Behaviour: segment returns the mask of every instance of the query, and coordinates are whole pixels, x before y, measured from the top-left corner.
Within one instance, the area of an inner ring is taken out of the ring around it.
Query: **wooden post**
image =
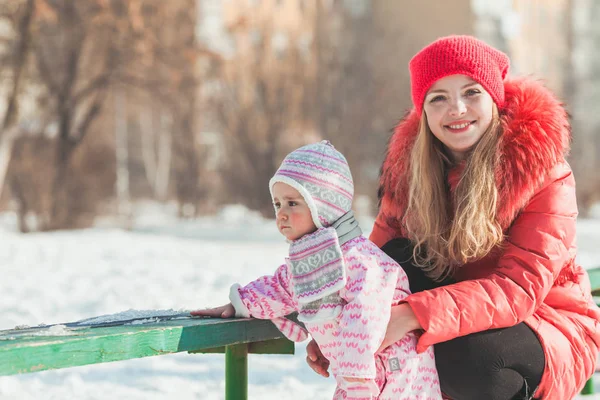
[[[586,383],[581,392],[581,394],[593,394],[594,392],[594,388],[593,375]]]
[[[240,344],[226,346],[225,354],[226,362],[225,372],[226,376],[226,400],[247,400],[248,396],[248,345],[244,343]]]

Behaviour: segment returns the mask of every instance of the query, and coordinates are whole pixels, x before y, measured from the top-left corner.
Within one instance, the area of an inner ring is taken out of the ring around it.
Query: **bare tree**
[[[75,1],[47,1],[47,12],[41,16],[38,28],[40,36],[36,44],[36,61],[41,78],[47,89],[47,94],[57,119],[58,134],[55,146],[55,174],[52,187],[52,200],[47,229],[56,229],[65,225],[68,214],[65,186],[69,165],[73,152],[89,131],[90,125],[99,114],[108,89],[108,84],[115,67],[115,51],[92,33],[94,26],[93,18],[103,11],[97,4],[77,5]],[[82,70],[86,56],[92,59],[92,54],[96,56],[100,55],[99,70],[92,79],[88,78]],[[84,54],[87,45],[94,47],[91,52]],[[99,41],[104,48],[96,49]]]
[[[139,122],[144,170],[146,178],[152,190],[154,198],[160,201],[166,201],[167,199],[170,177],[172,153],[172,137],[170,129],[171,123],[171,118],[159,107],[151,100],[139,112]]]
[[[112,83],[120,76],[120,67],[126,64],[127,57],[135,56],[135,39],[132,35],[129,7],[136,2],[114,1],[109,3],[98,0],[82,2],[71,0],[45,0],[43,12],[39,13],[37,28],[39,35],[35,48],[37,68],[46,90],[48,105],[56,119],[57,135],[55,143],[54,174],[51,196],[51,205],[44,229],[53,229],[68,226],[69,214],[69,193],[66,185],[70,168],[70,162],[75,151],[90,131],[90,127],[100,114]]]
[[[0,128],[0,196],[2,193],[5,179],[12,152],[14,141],[16,139],[18,131],[19,98],[25,77],[31,46],[32,38],[31,26],[35,9],[35,0],[27,0],[11,5],[15,8],[6,10],[2,17],[7,19],[13,27],[14,35],[9,42],[14,46],[10,46],[10,51],[6,58],[11,69],[11,73],[12,85],[8,94],[6,110],[2,119],[2,125]]]
[[[570,159],[577,179],[577,196],[580,215],[587,216],[593,204],[600,201],[600,180],[596,171],[600,163],[598,133],[600,129],[600,118],[597,111],[600,106],[600,93],[598,89],[600,82],[598,75],[600,71],[600,57],[597,51],[597,47],[600,40],[600,29],[595,22],[600,15],[600,5],[597,1],[583,0],[573,0],[568,3],[569,7],[567,32],[570,36],[570,52],[565,66],[566,72],[566,81],[565,94],[572,116],[573,145]]]
[[[177,41],[180,45],[178,54],[170,54],[171,58],[178,61],[177,65],[171,68],[171,81],[176,95],[172,100],[174,117],[173,132],[173,148],[175,156],[173,160],[173,168],[175,184],[175,190],[180,218],[196,216],[198,203],[204,193],[200,189],[201,154],[196,141],[197,111],[196,95],[198,88],[198,82],[196,64],[199,53],[197,46],[195,30],[196,26],[196,14],[190,11],[195,9],[190,5],[178,9],[174,17],[174,27],[177,32]]]
[[[205,53],[195,44],[196,0],[166,2],[159,0],[17,0],[6,7],[14,27],[14,35],[5,39],[10,45],[4,65],[0,70],[7,78],[18,77],[19,65],[26,65],[26,58],[16,56],[29,50],[32,54],[27,83],[36,90],[38,117],[30,123],[12,151],[0,140],[0,154],[19,154],[9,171],[11,194],[21,211],[20,220],[27,221],[26,214],[35,214],[39,224],[33,229],[55,229],[79,226],[80,213],[90,214],[97,205],[84,203],[107,204],[106,192],[120,200],[135,196],[135,178],[136,148],[130,145],[142,138],[147,176],[155,198],[165,201],[174,197],[180,202],[180,214],[194,214],[201,194],[199,176],[202,164],[195,131],[198,110],[195,99],[198,82],[196,60]],[[18,21],[25,21],[24,5],[36,6],[30,14],[29,30],[19,29]],[[10,106],[4,119],[5,127],[15,123],[16,107]],[[15,100],[24,79],[14,79],[14,89],[7,95]],[[149,112],[156,123],[138,125]],[[30,229],[23,222],[22,231]],[[113,153],[106,157],[109,146]],[[103,156],[101,165],[95,161]],[[5,129],[0,139],[7,137]]]
[[[201,196],[198,190],[201,165],[199,149],[196,142],[196,116],[198,112],[196,100],[196,94],[199,82],[196,64],[199,56],[212,56],[199,47],[195,38],[196,21],[195,0],[186,0],[175,2],[154,1],[144,2],[136,28],[141,39],[140,44],[142,48],[140,60],[134,60],[130,66],[126,81],[131,83],[136,90],[139,103],[137,109],[137,124],[140,130],[141,153],[146,179],[155,199],[165,202],[172,193],[179,204],[180,215],[194,215],[197,203]]]
[[[379,165],[378,154],[381,153],[382,141],[378,143],[374,134],[375,122],[381,117],[383,105],[386,100],[386,86],[381,77],[376,74],[375,62],[385,62],[375,58],[377,41],[376,28],[370,7],[366,6],[358,11],[345,7],[343,3],[336,3],[330,8],[325,7],[322,1],[317,1],[314,25],[315,37],[313,43],[313,51],[315,55],[316,71],[311,100],[312,114],[318,130],[324,138],[330,139],[346,157],[352,169],[357,193],[375,194]]]
[[[129,228],[131,224],[132,216],[129,177],[129,157],[127,111],[125,96],[122,89],[118,88],[114,91],[115,127],[116,168],[116,184],[117,206],[117,212],[123,226]]]
[[[223,133],[223,139],[226,157],[222,166],[222,174],[227,194],[227,201],[238,201],[260,211],[265,215],[272,216],[271,200],[267,188],[268,181],[275,171],[281,159],[282,148],[288,149],[284,139],[292,132],[303,132],[307,119],[306,111],[303,107],[305,101],[307,77],[305,73],[306,63],[302,57],[297,38],[290,36],[285,47],[277,49],[273,47],[273,25],[269,22],[265,22],[253,33],[256,41],[251,50],[251,55],[242,55],[237,59],[217,63],[216,68],[218,76],[211,102],[216,120]],[[233,35],[249,35],[243,19],[231,27]]]

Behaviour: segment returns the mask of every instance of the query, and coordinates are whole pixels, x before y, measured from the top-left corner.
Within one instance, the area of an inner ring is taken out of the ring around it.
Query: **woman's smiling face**
[[[425,98],[423,109],[426,114],[429,128],[432,132],[446,147],[455,162],[463,160],[468,152],[474,147],[488,128],[493,118],[493,101],[490,95],[479,83],[464,75],[452,75],[439,79],[429,90]]]

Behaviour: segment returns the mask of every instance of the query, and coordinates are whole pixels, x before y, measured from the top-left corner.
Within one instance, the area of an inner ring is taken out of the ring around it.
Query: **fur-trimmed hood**
[[[562,104],[551,91],[540,82],[529,78],[507,79],[504,84],[506,100],[504,108],[500,112],[500,118],[503,131],[499,149],[499,161],[496,173],[496,180],[499,193],[498,221],[505,230],[540,186],[553,166],[564,161],[570,145],[570,129],[567,113]],[[411,149],[417,136],[420,117],[413,108],[397,125],[390,140],[385,160],[382,167],[379,192],[380,205],[388,219],[388,225],[398,227],[407,203],[408,183],[407,178]],[[407,190],[395,190],[398,185]],[[395,193],[402,193],[401,198],[396,198]]]

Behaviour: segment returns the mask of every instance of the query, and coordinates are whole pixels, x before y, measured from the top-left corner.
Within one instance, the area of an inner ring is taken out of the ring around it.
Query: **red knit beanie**
[[[424,99],[428,90],[437,80],[450,75],[460,74],[468,76],[482,85],[491,96],[498,108],[503,109],[505,95],[503,81],[508,71],[510,61],[507,55],[502,52],[471,36],[456,35],[444,37],[437,40],[425,47],[413,57],[409,63],[409,67],[411,79],[411,88],[413,104],[418,113],[422,112]]]

